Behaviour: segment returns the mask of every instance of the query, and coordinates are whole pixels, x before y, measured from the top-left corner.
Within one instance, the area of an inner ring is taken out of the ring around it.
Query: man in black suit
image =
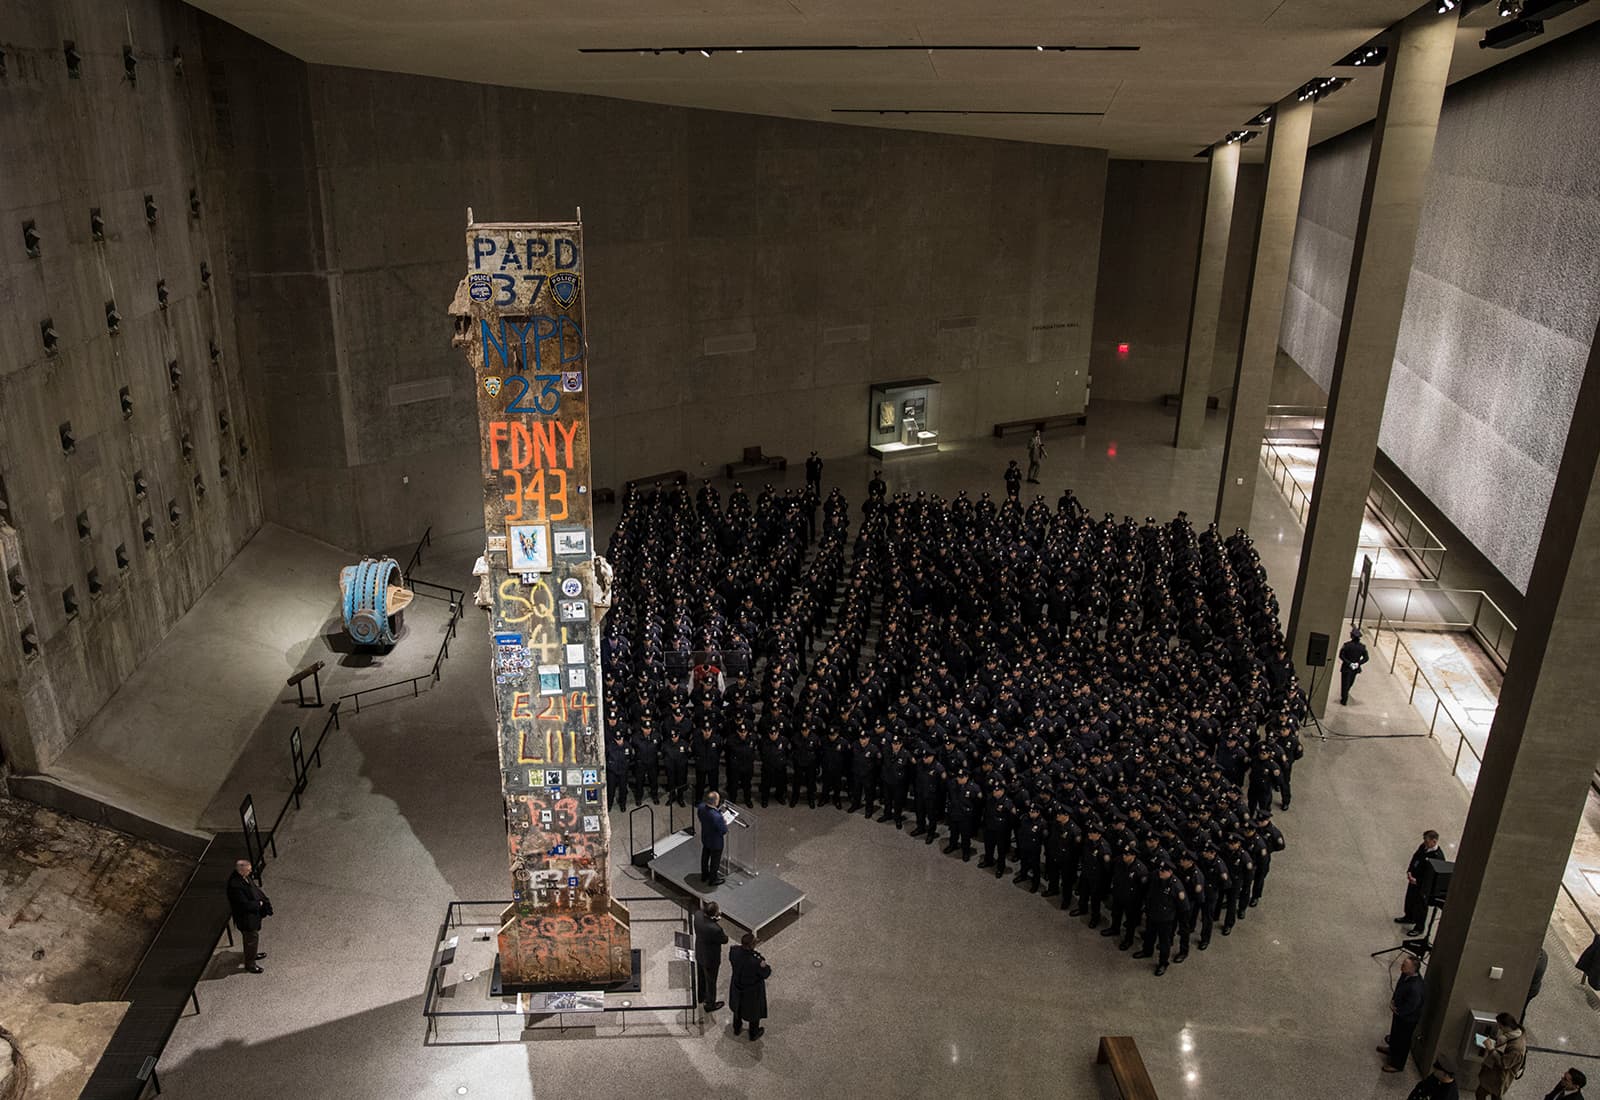
[[[730,949],[729,958],[732,974],[730,984],[729,1005],[734,1014],[733,1031],[736,1036],[740,1034],[742,1026],[748,1024],[751,1041],[759,1040],[765,1031],[760,1022],[767,1016],[766,981],[771,974],[771,968],[756,948],[756,936],[747,932],[742,938],[740,946]]]
[[[697,805],[696,811],[702,848],[701,877],[706,886],[714,886],[722,882],[721,865],[728,825],[721,811],[721,797],[719,792],[712,790],[706,794],[705,800]]]
[[[1445,857],[1439,845],[1439,834],[1434,830],[1426,830],[1423,835],[1421,843],[1409,861],[1406,875],[1408,884],[1405,895],[1403,915],[1393,919],[1395,923],[1406,924],[1410,935],[1419,934],[1425,922],[1428,900],[1422,887],[1421,880],[1428,860],[1444,861]]]
[[[1545,1100],[1584,1100],[1582,1089],[1586,1084],[1586,1075],[1580,1070],[1574,1067],[1568,1069],[1554,1088],[1545,1096]]]
[[[719,923],[720,907],[716,902],[708,902],[703,910],[694,912],[692,919],[696,968],[703,1008],[708,1014],[724,1007],[724,1002],[715,998],[723,948],[730,938]]]
[[[1424,983],[1419,973],[1419,961],[1414,955],[1404,954],[1400,962],[1401,976],[1397,982],[1391,1002],[1392,1017],[1390,1032],[1386,1039],[1386,1045],[1377,1047],[1377,1051],[1386,1057],[1382,1072],[1395,1073],[1402,1070],[1409,1055],[1415,1030],[1423,1010],[1425,995]]]
[[[245,969],[251,973],[262,973],[263,969],[256,961],[265,957],[265,953],[258,950],[262,919],[272,913],[270,902],[262,890],[249,878],[254,868],[249,860],[236,860],[235,869],[226,884],[226,894],[233,919],[242,936]]]

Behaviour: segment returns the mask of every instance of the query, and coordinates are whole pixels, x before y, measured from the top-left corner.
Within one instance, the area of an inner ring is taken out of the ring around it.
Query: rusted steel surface
[[[509,987],[622,980],[630,974],[630,940],[625,911],[609,899],[609,838],[600,714],[599,626],[610,596],[597,581],[592,505],[581,224],[576,223],[468,224],[466,274],[451,305],[456,346],[464,350],[474,375],[479,418],[496,715],[514,897],[499,933],[502,981]]]

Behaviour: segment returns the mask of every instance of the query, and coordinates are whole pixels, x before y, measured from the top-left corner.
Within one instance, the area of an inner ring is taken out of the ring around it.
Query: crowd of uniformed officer
[[[1195,529],[1183,514],[1167,523],[1091,518],[1068,490],[1053,509],[1043,500],[894,495],[874,476],[854,539],[840,491],[766,489],[754,501],[737,485],[724,508],[715,487],[630,490],[608,552],[618,578],[603,635],[608,780],[614,805],[664,797],[682,804],[716,787],[735,801],[822,804],[871,816],[933,844],[944,830],[946,852],[1005,876],[1060,903],[1127,950],[1156,959],[1157,975],[1234,927],[1259,901],[1283,836],[1270,817],[1275,794],[1287,809],[1304,702],[1283,643],[1276,600],[1249,537]]]

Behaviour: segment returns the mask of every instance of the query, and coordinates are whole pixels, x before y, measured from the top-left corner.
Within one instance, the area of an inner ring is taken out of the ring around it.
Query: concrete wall
[[[865,449],[869,383],[925,375],[941,380],[944,438],[985,433],[994,421],[1082,408],[1105,188],[1104,151],[834,126],[291,63],[270,80],[276,94],[246,117],[235,107],[233,145],[245,201],[276,205],[287,188],[313,191],[306,210],[274,210],[275,227],[242,254],[241,327],[259,343],[257,379],[273,461],[266,491],[270,518],[341,545],[362,549],[412,540],[425,524],[456,531],[481,523],[472,383],[449,349],[446,307],[464,268],[462,232],[469,204],[481,219],[567,219],[583,207],[597,485],[679,467],[695,475],[737,458],[746,444],[798,461],[812,448],[831,456]],[[219,28],[230,87],[258,77],[266,50]]]
[[[1204,162],[1111,161],[1108,170],[1090,359],[1094,399],[1152,401],[1178,390],[1182,379],[1195,267],[1204,212],[1208,168]],[[1210,387],[1226,408],[1237,358],[1255,226],[1259,218],[1263,173],[1260,165],[1242,165],[1239,174]],[[1116,350],[1121,343],[1130,345],[1126,356]]]
[[[1600,305],[1600,128],[1600,28],[1592,26],[1450,90],[1445,101],[1381,434],[1380,448],[1520,591],[1526,588]],[[1366,128],[1316,148],[1308,162],[1282,341],[1284,349],[1326,388],[1331,378],[1370,132]]]
[[[207,134],[211,108],[192,11],[160,0],[132,0],[111,13],[85,0],[0,7],[6,74],[0,82],[0,456],[9,522],[0,521],[0,557],[24,588],[0,588],[0,752],[14,768],[44,768],[194,602],[261,522],[256,466],[248,406],[240,382],[229,269],[220,242],[230,213],[215,180],[215,151]],[[23,223],[33,222],[41,238],[37,259],[25,251]],[[56,353],[47,353],[39,326],[48,319],[60,337]],[[64,39],[81,53],[81,76],[69,77]],[[108,330],[105,305],[113,301],[122,318],[116,335]],[[91,239],[91,207],[104,217],[104,240]],[[139,63],[130,81],[122,52],[131,43]],[[66,454],[59,428],[68,422],[75,444]],[[159,207],[154,225],[146,222],[145,195]],[[157,304],[160,279],[169,293],[166,309]],[[198,193],[199,214],[190,211],[190,190]],[[202,286],[201,263],[209,265],[210,286]],[[173,387],[169,363],[183,372]],[[25,653],[24,631],[38,648]],[[155,542],[142,535],[148,519]]]

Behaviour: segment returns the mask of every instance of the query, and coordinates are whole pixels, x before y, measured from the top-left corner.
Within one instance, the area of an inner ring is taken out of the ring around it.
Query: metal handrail
[[[1304,525],[1311,501],[1309,496],[1294,477],[1289,463],[1279,454],[1276,446],[1263,440],[1262,448],[1270,457],[1267,463],[1269,474],[1282,493],[1287,497],[1291,507],[1295,509],[1297,520]]]
[[[411,575],[416,566],[422,563],[422,551],[425,546],[431,546],[431,524],[425,530],[406,565],[402,570],[402,575],[406,580],[408,587],[411,583]]]

